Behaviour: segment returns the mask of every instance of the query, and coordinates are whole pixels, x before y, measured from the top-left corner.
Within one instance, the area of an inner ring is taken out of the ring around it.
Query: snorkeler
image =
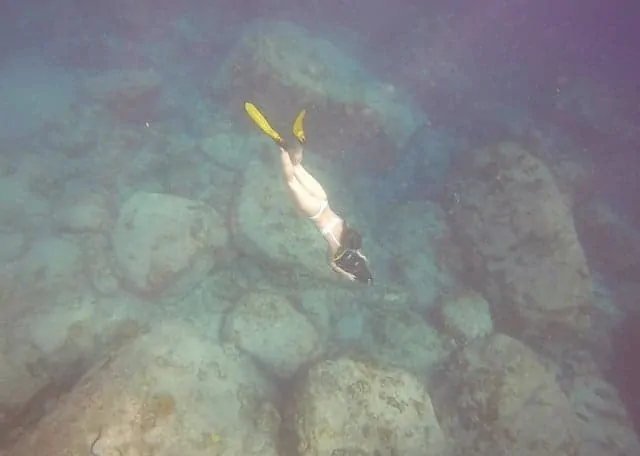
[[[369,284],[373,284],[373,278],[368,266],[368,259],[361,253],[362,237],[359,232],[351,228],[330,208],[327,196],[323,188],[319,183],[302,165],[303,146],[306,138],[303,127],[305,109],[300,112],[293,125],[293,134],[296,139],[297,144],[291,146],[285,142],[278,132],[274,130],[256,106],[247,102],[244,107],[247,113],[260,129],[276,143],[280,149],[282,166],[286,182],[294,200],[302,212],[304,212],[315,225],[328,243],[331,268],[351,280]]]

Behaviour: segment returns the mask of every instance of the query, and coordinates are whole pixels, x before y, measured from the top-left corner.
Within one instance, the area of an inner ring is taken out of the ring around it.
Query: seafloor
[[[258,18],[209,26],[203,16],[175,7],[150,28],[144,13],[123,18],[120,31],[99,39],[61,32],[42,54],[35,45],[6,55],[0,65],[0,334],[0,456],[114,455],[324,456],[387,455],[634,456],[640,453],[634,422],[633,384],[640,380],[626,360],[637,355],[638,339],[630,339],[640,293],[640,232],[635,219],[605,187],[593,157],[607,147],[638,147],[640,132],[625,115],[624,100],[601,81],[580,77],[562,79],[552,102],[527,108],[502,102],[481,91],[467,71],[444,57],[384,71],[358,52],[358,42],[344,30],[331,35],[292,20]],[[373,287],[354,284],[335,276],[327,265],[324,239],[294,207],[281,177],[276,147],[253,126],[242,108],[246,99],[258,104],[284,136],[300,108],[307,109],[305,163],[325,186],[333,209],[361,231],[375,278]],[[420,51],[415,38],[405,53]]]

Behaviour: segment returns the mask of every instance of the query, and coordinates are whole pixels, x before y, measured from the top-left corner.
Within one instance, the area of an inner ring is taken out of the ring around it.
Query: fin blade
[[[280,135],[277,131],[273,129],[265,117],[255,105],[249,102],[245,102],[245,110],[249,116],[254,122],[262,131],[279,145],[284,144],[284,141]]]
[[[302,109],[296,118],[293,125],[293,134],[301,144],[304,144],[306,140],[303,123],[304,123],[304,119],[306,114],[306,110]]]

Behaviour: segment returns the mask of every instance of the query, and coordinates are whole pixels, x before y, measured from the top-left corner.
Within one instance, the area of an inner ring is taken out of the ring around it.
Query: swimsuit
[[[337,224],[342,222],[341,218],[337,216],[321,230],[321,233],[328,241],[327,236],[328,236],[334,241],[337,247],[341,246],[333,231]],[[328,200],[323,200],[320,205],[319,211],[314,215],[308,218],[311,220],[315,220],[319,218],[321,214],[325,211],[328,206]]]
[[[315,221],[324,211],[328,206],[328,200],[323,200],[321,202],[319,211],[314,215],[310,217],[308,218]]]
[[[325,237],[330,236],[331,238],[335,243],[337,247],[341,246],[340,242],[338,241],[333,232],[334,227],[343,221],[342,220],[342,219],[336,216],[329,224],[321,230],[321,234]]]

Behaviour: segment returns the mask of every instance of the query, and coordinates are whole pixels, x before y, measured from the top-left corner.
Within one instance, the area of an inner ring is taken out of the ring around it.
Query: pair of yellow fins
[[[245,110],[249,116],[259,128],[279,146],[286,149],[287,148],[285,140],[281,136],[269,123],[260,110],[253,104],[249,102],[245,102]],[[306,138],[303,126],[304,118],[306,114],[306,110],[302,109],[297,116],[293,124],[293,134],[300,144],[304,144]]]

